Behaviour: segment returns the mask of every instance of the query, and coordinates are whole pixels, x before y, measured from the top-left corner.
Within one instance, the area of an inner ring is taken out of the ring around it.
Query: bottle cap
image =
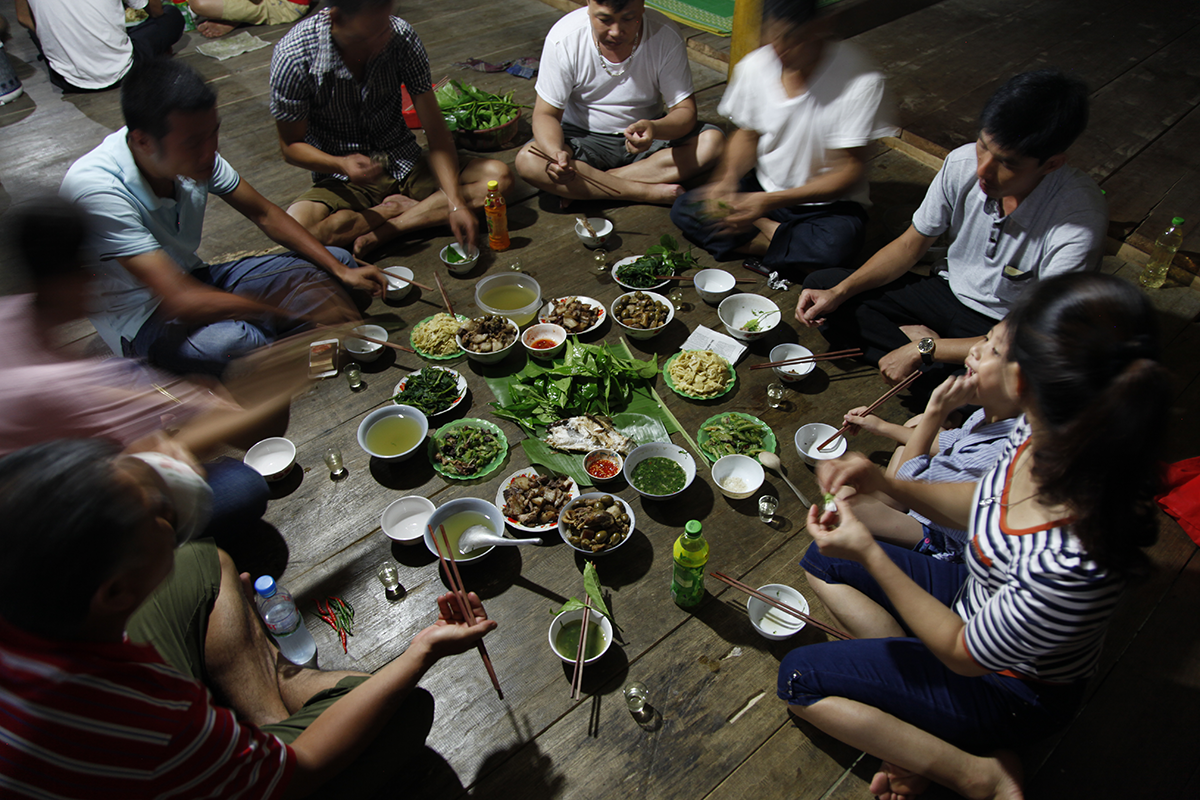
[[[1172,225],[1176,227],[1181,226],[1185,222],[1184,218],[1180,217],[1174,217],[1172,220]]]
[[[254,586],[256,592],[264,598],[268,598],[276,594],[277,588],[274,579],[267,574],[256,579]]]
[[[694,536],[700,534],[702,526],[700,521],[696,520],[691,520],[685,524],[685,532],[690,535]]]
[[[487,184],[487,188],[494,191],[498,189],[498,181],[490,180]]]

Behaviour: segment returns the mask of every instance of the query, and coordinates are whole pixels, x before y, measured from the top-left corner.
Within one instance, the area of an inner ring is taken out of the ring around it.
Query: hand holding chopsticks
[[[463,619],[470,625],[475,619],[470,607],[470,602],[457,567],[455,556],[448,537],[443,526],[439,526],[437,534],[430,525],[428,530],[438,552],[438,556]],[[491,681],[500,699],[503,699],[503,692],[483,641],[479,640],[476,645]],[[439,533],[442,539],[439,543]]]
[[[923,373],[918,369],[913,372],[869,406],[860,416],[864,417],[871,414],[885,402],[909,386]],[[836,433],[817,446],[816,450],[823,450],[832,442],[847,431],[851,427],[849,422],[840,428]]]
[[[732,587],[744,592],[781,611],[799,619],[806,623],[827,633],[836,638],[845,640],[855,638],[848,634],[824,623],[776,599],[771,597],[748,585],[718,572],[711,572],[710,575]]]
[[[751,370],[763,369],[803,363],[836,360],[864,355],[860,348],[855,348],[818,354],[777,361],[769,362],[751,366]]]
[[[617,196],[621,194],[620,191],[596,179],[576,171],[576,175],[585,182],[604,192],[610,196]],[[557,163],[555,158],[541,150],[536,145],[531,145],[529,151],[534,155],[546,161],[551,164]]]

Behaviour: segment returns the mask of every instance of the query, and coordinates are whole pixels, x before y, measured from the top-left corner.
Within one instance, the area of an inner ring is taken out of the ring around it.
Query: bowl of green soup
[[[625,458],[623,473],[627,482],[642,496],[651,499],[663,499],[680,493],[690,486],[696,475],[696,464],[692,456],[679,446],[669,442],[657,442],[641,445]]]
[[[363,419],[358,428],[357,436],[360,447],[371,456],[387,461],[396,462],[404,461],[413,455],[424,441],[428,432],[428,422],[426,417],[419,409],[403,404],[383,407],[371,412]]]
[[[551,623],[548,634],[550,646],[556,655],[564,662],[573,664],[578,655],[583,617],[585,609],[575,609],[558,614]],[[584,664],[590,664],[603,656],[611,645],[613,631],[612,624],[607,617],[593,609],[586,609],[590,612],[589,625],[584,649],[585,657]]]

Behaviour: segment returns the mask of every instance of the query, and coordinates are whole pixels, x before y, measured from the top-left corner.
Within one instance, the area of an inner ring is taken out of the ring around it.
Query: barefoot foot
[[[872,780],[869,789],[880,800],[907,800],[918,796],[926,791],[930,783],[928,779],[896,765],[886,762],[881,762],[880,768]]]
[[[647,202],[662,205],[670,205],[674,203],[675,199],[684,193],[683,187],[676,184],[648,184]]]
[[[352,254],[357,258],[361,258],[381,244],[379,238],[374,231],[373,231],[356,238],[352,247]]]
[[[239,26],[237,23],[231,23],[215,20],[207,20],[197,25],[196,30],[207,38],[218,38],[229,33]]]
[[[384,217],[389,219],[400,215],[417,205],[419,201],[401,194],[387,196],[376,208]]]

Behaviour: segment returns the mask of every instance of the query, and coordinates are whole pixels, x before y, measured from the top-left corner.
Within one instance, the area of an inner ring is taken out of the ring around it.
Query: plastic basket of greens
[[[513,101],[513,91],[503,95],[492,94],[456,80],[452,80],[435,91],[435,95],[448,127],[453,133],[459,148],[476,151],[498,150],[508,145],[515,135],[523,106]]]

